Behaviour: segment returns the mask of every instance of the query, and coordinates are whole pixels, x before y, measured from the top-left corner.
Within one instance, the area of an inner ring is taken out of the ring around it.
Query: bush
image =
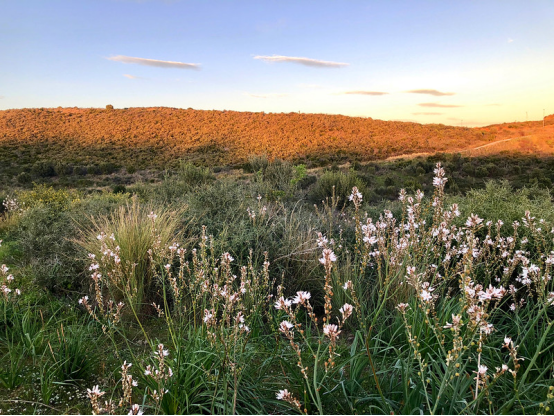
[[[39,177],[51,177],[56,176],[56,172],[55,167],[53,162],[49,161],[37,161],[32,167],[31,172],[34,176]]]
[[[31,182],[32,180],[32,179],[31,175],[27,172],[22,172],[18,174],[16,178],[17,182],[21,184],[27,184]]]
[[[200,185],[216,179],[212,172],[209,168],[198,167],[189,162],[185,161],[180,161],[179,167],[177,173],[178,178],[191,186]]]
[[[320,203],[327,198],[329,198],[335,194],[341,201],[341,206],[345,204],[354,186],[358,187],[358,188],[362,194],[367,194],[367,188],[364,182],[357,176],[355,172],[351,171],[344,173],[340,171],[326,171],[318,180],[309,195],[310,200],[316,203]]]
[[[126,189],[125,185],[118,184],[113,187],[113,193],[116,194],[122,194],[127,192],[127,187]]]
[[[155,283],[152,279],[154,267],[163,266],[158,264],[152,264],[148,250],[158,247],[165,247],[174,241],[178,236],[178,213],[147,205],[141,205],[135,197],[132,202],[118,208],[115,212],[105,215],[99,215],[91,219],[90,223],[80,224],[79,229],[79,237],[74,241],[89,253],[93,253],[99,261],[104,257],[102,246],[104,242],[121,260],[121,267],[119,276],[110,280],[112,284],[107,288],[116,299],[120,300],[124,299],[133,306],[136,310],[140,310],[144,302],[150,304],[155,298]],[[113,273],[108,270],[102,270],[102,274]],[[105,239],[98,240],[100,235],[106,235]]]
[[[252,155],[248,157],[248,162],[245,166],[245,170],[251,173],[260,171],[265,172],[265,171],[269,164],[269,161],[266,155]]]

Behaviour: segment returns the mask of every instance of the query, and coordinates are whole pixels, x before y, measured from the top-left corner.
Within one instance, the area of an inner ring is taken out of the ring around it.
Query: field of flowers
[[[553,414],[554,408],[554,207],[549,191],[535,187],[514,191],[507,183],[491,182],[484,189],[446,196],[447,175],[439,162],[435,167],[431,193],[400,191],[397,201],[369,205],[360,187],[353,185],[343,199],[336,193],[341,181],[316,206],[305,202],[306,194],[298,185],[301,177],[270,178],[260,173],[244,182],[236,178],[216,180],[204,169],[185,179],[170,176],[158,185],[137,184],[126,193],[85,194],[40,186],[5,197],[0,226],[0,355],[0,408],[3,413],[182,414],[414,414]]]

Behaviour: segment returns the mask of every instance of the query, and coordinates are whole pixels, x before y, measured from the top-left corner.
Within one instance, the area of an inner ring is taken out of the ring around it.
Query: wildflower
[[[334,262],[338,259],[331,249],[327,248],[323,250],[323,257],[319,259],[320,263],[322,263],[326,268],[331,266],[332,262]]]
[[[516,310],[516,306],[515,303],[512,303],[509,308],[510,308],[511,311],[515,311]]]
[[[287,334],[292,333],[292,331],[290,331],[294,326],[293,324],[288,321],[285,320],[280,323],[279,329],[282,333]]]
[[[15,289],[16,296],[17,294],[18,296],[22,294],[21,293],[20,289],[16,288],[18,289]]]
[[[317,243],[318,247],[326,247],[328,240],[323,234],[319,232],[318,234]]]
[[[148,365],[145,370],[144,375],[147,376],[152,375],[152,369],[150,365]]]
[[[291,306],[292,302],[292,301],[283,297],[280,297],[275,303],[274,305],[275,309],[281,310],[279,309],[285,309]]]
[[[461,323],[461,316],[452,314],[452,323],[447,323],[443,328],[447,329],[450,328],[457,330],[459,327]]]
[[[290,394],[287,389],[283,389],[285,390],[278,390],[280,391],[276,394],[276,398],[279,400],[286,400],[284,399],[290,397]]]
[[[227,262],[225,263],[230,263],[235,260],[234,259],[228,252],[224,253],[223,253],[222,257],[222,261]]]
[[[163,267],[167,270],[165,271],[169,273],[170,269],[171,269],[171,265],[169,264],[167,264]]]
[[[433,297],[432,296],[430,292],[432,291],[428,290],[430,291],[423,289],[421,292],[420,296],[421,298],[424,302],[428,302],[432,300]]]
[[[554,305],[554,292],[550,292],[548,295],[547,302],[548,305]]]
[[[143,415],[143,412],[138,404],[133,404],[128,414],[129,415]]]
[[[476,215],[472,213],[468,218],[465,224],[467,227],[472,228],[470,227],[475,227],[482,223],[483,219],[480,218]]]
[[[164,356],[164,357],[169,355],[169,351],[166,349],[164,349],[164,345],[163,344],[159,344],[158,347],[158,354],[160,354]]]
[[[350,317],[353,311],[353,306],[347,303],[345,303],[339,310],[341,313],[344,321],[349,317]]]
[[[2,264],[1,268],[0,266],[0,270],[4,275],[7,274],[7,273],[9,269],[5,264]]]
[[[296,296],[292,301],[292,303],[297,304],[303,304],[303,303],[311,298],[311,294],[308,292],[302,291],[298,291]]]
[[[493,332],[494,328],[492,324],[487,323],[483,321],[480,327],[481,332],[488,335],[489,334]]]
[[[513,345],[512,340],[510,337],[506,337],[504,338],[504,342],[503,346],[507,348],[509,348],[511,344],[512,345]]]
[[[347,290],[352,289],[353,285],[351,281],[350,280],[348,281],[342,286],[344,290]]]
[[[352,192],[350,196],[349,195],[349,200],[353,202],[357,209],[359,207],[362,201],[363,197],[356,186],[355,185],[352,189]]]
[[[14,280],[14,276],[11,274],[7,276],[6,279],[9,283],[10,282]]]
[[[405,313],[405,311],[409,308],[409,304],[407,303],[401,303],[396,306],[396,307],[401,313]]]
[[[323,329],[323,333],[333,341],[335,341],[341,331],[339,330],[337,325],[333,324],[324,324]]]
[[[402,202],[404,202],[406,198],[406,194],[407,196],[405,189],[401,189],[399,195],[398,199]]]
[[[155,221],[156,220],[158,216],[152,211],[151,212],[147,217],[153,221]]]
[[[378,240],[375,236],[370,236],[372,237],[365,236],[363,239],[363,241],[367,244],[371,245],[375,244]]]
[[[484,365],[480,365],[479,364],[478,369],[477,373],[481,376],[484,376],[486,373],[488,369],[488,367]]]

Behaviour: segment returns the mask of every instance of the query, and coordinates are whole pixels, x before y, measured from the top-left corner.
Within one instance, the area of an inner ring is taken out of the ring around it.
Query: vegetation
[[[215,172],[184,161],[155,182],[130,183],[116,193],[111,184],[102,190],[43,185],[18,186],[2,194],[0,221],[0,361],[0,411],[7,413],[224,413],[341,413],[456,413],[554,413],[554,289],[552,281],[554,213],[548,159],[469,159],[459,155],[440,155],[416,159],[354,164],[318,172],[288,161],[253,156],[246,168],[252,173]],[[511,181],[485,182],[487,175]],[[443,166],[453,175],[447,180]]]

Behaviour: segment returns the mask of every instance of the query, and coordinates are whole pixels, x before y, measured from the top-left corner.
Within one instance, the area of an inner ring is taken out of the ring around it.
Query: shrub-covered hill
[[[69,162],[79,164],[94,164],[109,162],[125,166],[131,164],[138,168],[163,168],[176,159],[185,158],[197,163],[215,165],[232,165],[242,163],[252,154],[266,154],[271,158],[281,158],[307,162],[311,165],[318,165],[348,157],[360,160],[375,160],[401,154],[442,151],[452,151],[486,144],[495,137],[488,131],[441,125],[383,121],[366,118],[335,115],[289,113],[260,113],[164,108],[96,109],[58,108],[54,109],[24,109],[0,111],[0,162],[17,165],[32,164],[41,160]]]

